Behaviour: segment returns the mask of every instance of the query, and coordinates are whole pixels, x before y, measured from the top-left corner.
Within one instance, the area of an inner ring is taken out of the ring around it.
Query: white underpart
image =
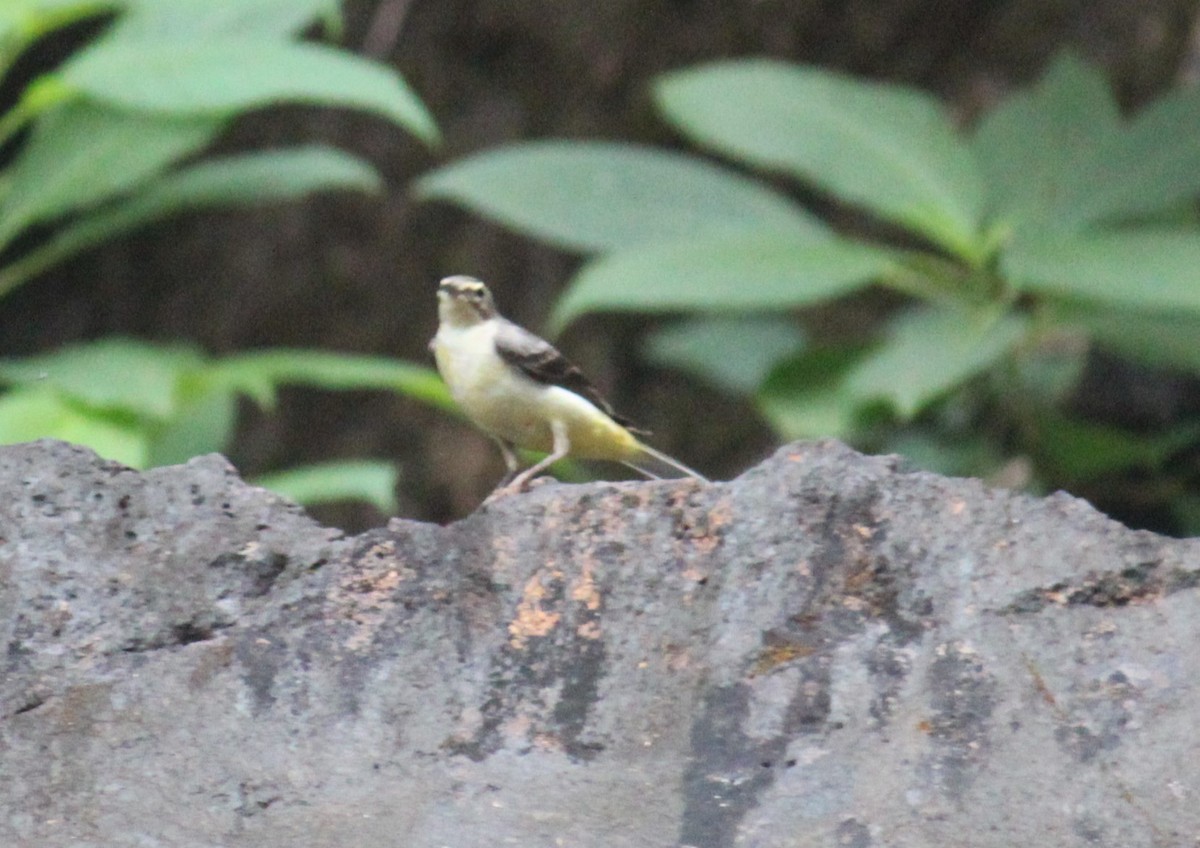
[[[455,400],[472,421],[489,433],[519,446],[549,449],[552,438],[550,423],[556,420],[571,430],[600,424],[611,426],[609,417],[585,398],[565,388],[538,383],[501,359],[495,351],[495,338],[499,323],[490,319],[467,327],[440,325],[436,338],[439,366]]]

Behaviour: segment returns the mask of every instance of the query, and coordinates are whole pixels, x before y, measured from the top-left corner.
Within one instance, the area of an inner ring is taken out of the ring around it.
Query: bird
[[[684,476],[708,483],[702,475],[637,438],[645,434],[616,412],[578,368],[571,363],[552,344],[500,315],[488,286],[473,277],[459,275],[442,278],[437,289],[439,327],[429,346],[451,395],[468,419],[498,443],[508,472],[494,492],[523,491],[533,478],[564,457],[619,462],[653,479]],[[547,454],[544,458],[522,471],[516,447]]]

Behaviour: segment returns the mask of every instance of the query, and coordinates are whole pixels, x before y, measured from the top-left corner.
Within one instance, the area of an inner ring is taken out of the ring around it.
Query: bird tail
[[[690,477],[703,482],[709,482],[704,476],[668,455],[639,442],[640,455],[621,463],[652,479]]]

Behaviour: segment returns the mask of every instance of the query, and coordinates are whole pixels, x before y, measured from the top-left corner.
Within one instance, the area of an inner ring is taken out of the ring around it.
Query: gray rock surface
[[[1037,500],[900,468],[893,458],[865,458],[836,443],[795,444],[730,483],[545,484],[445,528],[400,520],[353,539],[318,526],[280,498],[244,484],[219,456],[138,474],[69,445],[46,442],[0,449],[0,846],[200,848],[590,846],[889,846],[1192,846],[1200,835],[1200,555],[1197,544],[1127,530],[1066,495]]]

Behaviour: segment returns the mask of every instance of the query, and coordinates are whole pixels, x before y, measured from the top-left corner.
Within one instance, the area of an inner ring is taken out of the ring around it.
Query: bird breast
[[[628,432],[583,397],[563,387],[546,385],[534,381],[500,358],[495,352],[496,322],[485,322],[469,327],[439,327],[434,346],[437,365],[455,400],[467,416],[480,428],[517,446],[548,453],[554,445],[550,421],[557,420],[567,427],[573,454],[581,458],[624,459],[636,452],[638,443]]]

